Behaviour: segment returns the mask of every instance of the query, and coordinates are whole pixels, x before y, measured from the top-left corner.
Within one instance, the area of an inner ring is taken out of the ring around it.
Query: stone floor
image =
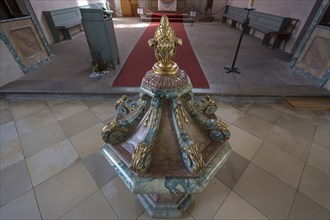
[[[288,66],[292,55],[279,50],[272,50],[261,45],[261,40],[248,34],[244,36],[235,66],[240,70],[241,74],[232,73],[226,74],[224,67],[231,66],[241,30],[230,28],[229,24],[223,24],[219,21],[209,22],[197,22],[192,25],[185,23],[185,28],[196,55],[210,85],[210,89],[193,89],[196,94],[213,94],[225,96],[274,96],[278,97],[297,96],[330,96],[330,92],[313,84],[305,78],[292,71]],[[113,18],[120,58],[120,63],[115,70],[110,69],[109,74],[97,79],[88,77],[91,73],[91,59],[84,31],[73,36],[73,40],[65,41],[51,45],[51,49],[55,56],[54,59],[15,81],[0,88],[0,94],[8,94],[54,96],[72,95],[77,96],[103,96],[126,93],[137,93],[139,88],[112,87],[113,82],[119,73],[127,58],[148,24],[139,22],[138,18]]]
[[[101,129],[114,113],[114,99],[102,100],[80,99],[38,99],[34,100],[0,99],[1,130],[1,173],[1,200],[0,219],[150,219],[136,198],[125,186],[121,180],[101,155],[100,150],[103,145],[100,135]],[[202,193],[198,194],[194,202],[181,219],[329,219],[329,154],[330,112],[293,109],[281,104],[232,104],[221,102],[217,113],[230,127],[232,137],[229,141],[233,151],[225,165]]]

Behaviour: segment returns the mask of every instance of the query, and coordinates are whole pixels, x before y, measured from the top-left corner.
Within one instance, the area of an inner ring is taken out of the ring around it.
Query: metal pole
[[[235,66],[236,61],[237,57],[239,51],[243,36],[246,31],[249,27],[249,23],[250,17],[249,18],[250,11],[254,10],[256,9],[251,9],[245,8],[246,11],[247,9],[247,15],[243,23],[242,24],[242,30],[238,43],[235,54],[231,67],[225,67],[223,68],[227,70],[226,73],[229,73],[234,72],[240,74],[240,73]]]

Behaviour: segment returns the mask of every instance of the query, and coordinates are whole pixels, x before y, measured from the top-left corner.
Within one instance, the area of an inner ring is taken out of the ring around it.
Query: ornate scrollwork
[[[145,143],[139,143],[136,149],[132,155],[131,162],[131,169],[135,172],[139,174],[143,173],[146,171],[150,164],[151,160],[151,153],[152,147]]]
[[[102,139],[105,143],[114,144],[116,144],[124,140],[125,137],[128,133],[129,129],[126,127],[119,125],[118,124],[115,118],[113,121],[112,121],[102,129],[102,134],[101,132]]]
[[[208,127],[209,131],[209,137],[215,141],[227,141],[230,137],[230,132],[228,126],[223,122],[219,119],[210,119],[206,121],[206,127]]]
[[[128,99],[126,95],[123,95],[122,97],[115,102],[115,109],[116,109],[118,113],[126,115],[127,114],[128,114],[136,108],[138,107],[138,104],[136,102],[129,99]]]
[[[198,103],[195,103],[195,105],[199,111],[207,115],[211,115],[215,113],[219,105],[216,102],[216,101],[209,96],[208,95]]]
[[[183,160],[188,170],[192,173],[197,175],[198,174],[202,171],[205,166],[204,159],[203,161],[202,155],[199,151],[198,145],[192,145],[185,149],[181,148],[183,152],[182,157],[183,155]]]

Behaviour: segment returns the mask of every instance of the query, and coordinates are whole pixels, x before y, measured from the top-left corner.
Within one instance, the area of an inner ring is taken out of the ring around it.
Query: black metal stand
[[[227,70],[226,73],[229,73],[234,72],[240,74],[240,73],[235,66],[235,64],[240,47],[244,33],[248,30],[249,26],[249,24],[250,16],[249,18],[250,11],[256,10],[253,8],[250,9],[246,8],[244,9],[247,10],[247,15],[243,23],[242,24],[242,30],[238,43],[235,54],[233,62],[231,66],[232,67],[225,67],[223,68]]]
[[[193,26],[194,21],[197,13],[196,14],[195,7],[193,7],[191,13],[190,11],[190,16],[192,20],[191,22],[191,26]]]

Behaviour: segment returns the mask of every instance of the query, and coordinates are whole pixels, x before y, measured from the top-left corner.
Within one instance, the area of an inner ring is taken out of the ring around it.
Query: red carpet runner
[[[121,71],[115,80],[112,86],[119,87],[139,87],[142,79],[147,71],[151,69],[153,65],[157,61],[154,54],[154,49],[148,46],[147,41],[153,37],[156,27],[160,24],[157,22],[152,22],[149,26],[145,31],[135,47],[132,51],[123,67]],[[187,35],[184,28],[184,23],[174,22],[170,24],[173,28],[175,32],[177,37],[182,39],[183,45],[177,47],[176,56],[174,60],[179,66],[181,69],[185,70],[187,74],[190,78],[194,88],[209,88],[209,85],[195,55],[190,43]]]

